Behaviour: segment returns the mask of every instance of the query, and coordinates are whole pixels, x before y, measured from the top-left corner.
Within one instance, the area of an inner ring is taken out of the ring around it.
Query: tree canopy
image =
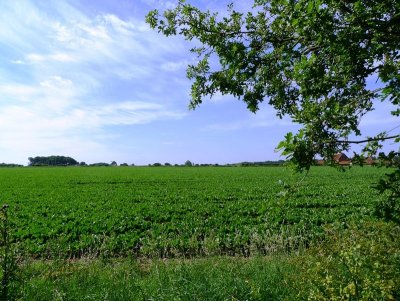
[[[191,50],[198,58],[197,64],[188,65],[187,75],[192,81],[190,108],[194,108],[202,103],[203,99],[216,93],[230,94],[244,101],[251,112],[256,112],[262,102],[267,101],[276,111],[278,117],[289,116],[294,122],[305,125],[297,134],[288,134],[279,147],[299,168],[309,168],[317,154],[328,159],[338,152],[349,150],[351,143],[370,142],[369,152],[376,151],[378,142],[387,139],[399,139],[399,135],[383,131],[374,137],[352,141],[348,139],[350,135],[362,135],[359,128],[361,118],[374,109],[374,103],[381,101],[390,102],[393,106],[392,115],[400,116],[400,2],[396,0],[371,1],[303,0],[255,0],[253,10],[245,14],[234,9],[234,5],[229,5],[223,17],[209,11],[203,11],[181,0],[176,8],[161,13],[156,10],[150,12],[146,19],[151,27],[168,36],[178,34],[201,43]],[[378,82],[372,87],[367,85],[367,80],[372,78]]]
[[[184,164],[184,166],[191,167],[193,166],[193,164],[190,160],[186,160]]]
[[[317,155],[333,162],[334,153],[351,150],[351,145],[365,143],[363,152],[355,157],[362,164],[364,156],[378,155],[383,140],[391,139],[400,143],[399,127],[392,129],[382,129],[373,137],[350,138],[354,136],[361,136],[360,121],[367,113],[372,111],[379,101],[389,104],[392,116],[400,116],[400,0],[254,0],[253,9],[246,13],[235,10],[234,5],[230,4],[222,16],[215,12],[203,11],[181,0],[176,7],[162,12],[153,9],[145,19],[150,26],[167,36],[180,35],[187,40],[194,40],[196,46],[190,50],[198,58],[197,63],[187,66],[187,77],[192,80],[190,108],[195,108],[205,99],[218,92],[232,95],[246,103],[249,111],[256,112],[262,102],[268,102],[275,110],[279,118],[286,116],[304,126],[296,133],[288,133],[277,148],[300,170],[308,170]],[[390,190],[397,202],[398,217],[400,222],[400,168],[399,151],[388,154],[379,153],[379,157],[385,165],[397,166],[396,172],[381,181],[378,187],[381,191]],[[372,86],[367,81],[374,81]]]
[[[29,162],[29,166],[74,166],[79,164],[76,160],[70,157],[60,156],[38,156],[34,157],[30,157],[28,158]]]

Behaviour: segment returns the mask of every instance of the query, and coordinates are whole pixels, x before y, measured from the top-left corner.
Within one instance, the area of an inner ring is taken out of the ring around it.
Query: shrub
[[[400,293],[400,244],[398,237],[400,237],[400,228],[394,224],[380,223],[369,223],[361,227],[353,226],[341,233],[335,234],[325,243],[315,248],[312,256],[305,263],[303,280],[299,282],[299,297],[310,300],[398,300]]]

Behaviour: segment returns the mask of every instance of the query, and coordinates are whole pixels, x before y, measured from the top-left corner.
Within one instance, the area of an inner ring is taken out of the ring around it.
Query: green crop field
[[[199,256],[213,254],[243,255],[266,254],[282,249],[293,249],[308,245],[319,239],[326,224],[340,224],[350,220],[363,220],[374,219],[373,212],[378,196],[371,186],[387,170],[368,167],[351,169],[344,173],[328,167],[314,167],[298,188],[287,198],[282,198],[283,182],[293,184],[300,180],[300,176],[283,167],[201,167],[197,168],[171,167],[152,168],[148,167],[78,167],[74,168],[0,168],[0,180],[1,201],[10,205],[10,216],[14,225],[13,238],[22,250],[31,256],[40,258],[125,255],[154,257]]]
[[[9,204],[7,220],[2,216],[0,231],[1,244],[0,249],[0,295],[3,300],[398,300],[400,296],[400,241],[400,226],[381,220],[373,213],[380,196],[371,186],[388,170],[369,167],[355,167],[343,172],[327,167],[314,167],[306,178],[282,167],[29,167],[29,168],[0,168],[0,195],[2,203]],[[7,229],[11,236],[10,241],[5,234]]]

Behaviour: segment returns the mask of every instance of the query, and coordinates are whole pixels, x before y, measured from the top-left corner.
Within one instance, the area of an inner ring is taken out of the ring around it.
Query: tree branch
[[[381,141],[393,139],[400,138],[400,134],[395,135],[386,137],[376,138],[370,138],[363,140],[337,140],[334,142],[341,144],[359,144],[374,141]]]
[[[194,20],[196,22],[190,21],[185,23],[187,24],[181,24],[183,25],[187,25],[200,31],[203,31],[209,34],[220,35],[218,36],[225,37],[231,37],[247,35],[255,35],[255,34],[259,35],[260,31],[255,30],[247,31],[220,31],[211,29],[201,24],[196,20]],[[273,43],[281,43],[293,41],[297,41],[295,37],[291,36],[281,37],[266,37],[265,34],[260,37],[266,42]]]
[[[309,47],[302,51],[304,52],[300,53],[303,55],[306,55],[317,50],[321,49],[322,48],[318,45],[313,45]]]

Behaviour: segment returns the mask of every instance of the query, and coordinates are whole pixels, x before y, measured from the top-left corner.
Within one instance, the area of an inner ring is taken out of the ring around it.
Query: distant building
[[[352,164],[351,159],[347,157],[344,153],[339,153],[334,156],[333,161],[339,164],[340,165],[347,166]]]
[[[342,166],[348,166],[352,165],[352,159],[348,158],[346,154],[342,153],[337,153],[335,156],[334,154],[333,161],[336,163]],[[368,157],[364,159],[364,165],[372,165],[376,162],[375,161],[372,157]],[[322,159],[319,159],[315,160],[315,165],[322,166],[322,165],[326,165],[326,160]]]
[[[364,160],[364,164],[367,165],[372,165],[376,162],[375,161],[372,157],[368,157]]]

